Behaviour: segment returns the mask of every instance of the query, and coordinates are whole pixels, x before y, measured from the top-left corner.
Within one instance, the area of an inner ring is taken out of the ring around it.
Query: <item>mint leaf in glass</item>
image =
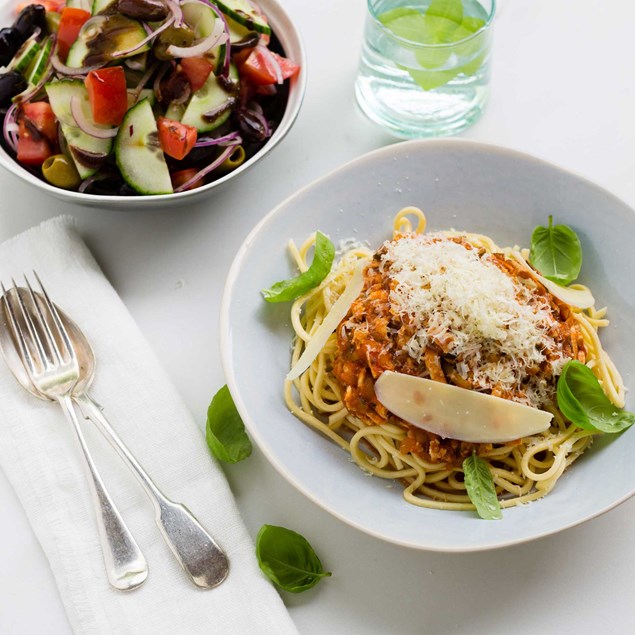
[[[413,8],[399,7],[388,11],[378,16],[379,21],[396,36],[410,42],[411,46],[404,42],[403,47],[412,50],[420,69],[398,64],[399,68],[409,73],[413,80],[424,90],[428,91],[446,84],[460,74],[472,75],[481,67],[485,54],[480,52],[483,47],[483,41],[481,37],[472,38],[487,22],[481,18],[464,15],[463,0],[434,0],[424,13]],[[465,63],[445,68],[453,53],[456,58],[464,59]],[[458,46],[443,46],[455,44]],[[417,47],[422,44],[425,48]]]

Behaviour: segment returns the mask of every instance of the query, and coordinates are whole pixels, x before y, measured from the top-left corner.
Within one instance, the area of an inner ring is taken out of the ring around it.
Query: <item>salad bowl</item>
[[[306,57],[304,45],[297,29],[289,16],[277,0],[262,0],[258,5],[266,16],[273,35],[277,40],[285,56],[300,66],[300,70],[286,82],[288,90],[286,101],[278,123],[271,134],[259,149],[236,168],[201,186],[169,194],[124,195],[114,194],[97,194],[69,190],[54,186],[21,165],[0,144],[0,165],[24,182],[64,201],[88,206],[124,210],[147,208],[167,207],[184,204],[207,196],[211,191],[224,186],[255,165],[271,152],[282,140],[292,127],[300,111],[306,87]],[[11,1],[0,3],[0,26],[10,26],[16,18],[15,2]]]

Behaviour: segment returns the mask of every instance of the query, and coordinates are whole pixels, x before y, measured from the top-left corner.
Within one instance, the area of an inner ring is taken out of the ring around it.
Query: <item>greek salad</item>
[[[0,29],[0,114],[3,118],[2,146],[20,165],[56,187],[95,194],[140,195],[167,194],[197,188],[236,168],[262,147],[282,117],[288,94],[288,79],[299,73],[299,66],[285,56],[260,7],[250,0],[68,0],[42,0],[21,6],[12,26]]]

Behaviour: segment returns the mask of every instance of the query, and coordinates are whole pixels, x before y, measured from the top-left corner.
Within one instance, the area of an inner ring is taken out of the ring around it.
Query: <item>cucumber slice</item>
[[[49,37],[42,43],[40,51],[36,54],[27,71],[26,72],[26,79],[29,84],[35,86],[42,78],[47,68],[53,45],[53,40]]]
[[[185,105],[174,102],[171,102],[166,110],[165,115],[166,118],[175,121],[181,121],[182,118],[185,111]]]
[[[91,4],[90,0],[66,0],[65,5],[66,7],[73,8],[81,9],[89,12],[91,8]]]
[[[189,3],[182,6],[184,21],[193,29],[196,39],[201,39],[207,37],[212,34],[215,22],[219,19],[217,15],[209,6],[198,3]],[[227,52],[227,47],[223,44],[212,48],[206,56],[214,66],[214,72],[217,74],[221,72]]]
[[[155,92],[151,89],[143,89],[140,91],[138,99],[134,100],[133,90],[131,89],[128,90],[128,109],[132,108],[136,103],[138,103],[144,99],[147,99],[152,107],[154,107],[156,100]]]
[[[115,153],[117,164],[124,179],[131,187],[140,193],[148,195],[157,194],[167,194],[173,192],[170,175],[158,138],[158,132],[152,108],[148,100],[144,99],[127,112],[117,135],[115,145]]]
[[[209,132],[220,126],[228,119],[235,105],[240,80],[236,66],[231,63],[229,73],[229,78],[235,90],[227,90],[215,75],[211,75],[203,86],[193,94],[181,120],[184,124],[196,127],[199,132]],[[224,108],[220,115],[210,121],[202,116],[206,113]]]
[[[132,49],[146,39],[147,35],[142,25],[138,21],[118,14],[110,15],[96,15],[86,21],[80,30],[77,39],[70,48],[66,62],[67,66],[74,68],[80,68],[85,65],[90,66],[97,63],[106,63],[115,59],[122,59],[138,55],[150,49],[150,45],[146,44],[126,55],[121,55],[121,52]]]
[[[96,15],[107,9],[112,6],[115,10],[118,0],[94,0],[92,4],[92,14]]]
[[[71,155],[81,178],[86,179],[97,171],[96,167],[83,164],[81,153],[101,155],[110,153],[113,143],[113,139],[98,139],[83,132],[76,124],[71,112],[71,100],[75,95],[81,100],[85,113],[91,112],[87,90],[82,80],[64,79],[46,84],[45,88],[53,111],[60,124],[64,136],[71,150]],[[73,152],[73,148],[78,150]]]
[[[28,39],[21,47],[16,54],[9,66],[8,69],[19,73],[24,74],[35,58],[38,53],[40,52],[41,48],[40,44],[34,39]]]
[[[217,0],[216,4],[223,13],[250,30],[256,31],[267,35],[271,34],[271,29],[263,17],[248,0]]]
[[[229,30],[230,38],[230,44],[233,44],[242,40],[248,35],[254,31],[237,22],[231,18],[226,16],[226,19]]]

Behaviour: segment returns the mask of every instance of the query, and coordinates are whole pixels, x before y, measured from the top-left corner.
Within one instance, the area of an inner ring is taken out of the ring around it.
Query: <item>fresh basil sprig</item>
[[[491,520],[502,519],[501,507],[496,494],[493,477],[487,462],[474,453],[463,461],[464,481],[469,498],[476,508],[477,513],[482,519]]]
[[[330,271],[335,255],[335,249],[333,243],[322,233],[317,231],[313,259],[308,270],[291,279],[276,282],[268,289],[263,289],[262,294],[265,300],[272,303],[292,301],[306,293],[320,284]]]
[[[544,277],[560,285],[565,286],[571,283],[578,277],[582,264],[582,248],[578,237],[574,230],[565,225],[553,225],[553,219],[550,214],[548,227],[539,226],[535,228],[532,234],[530,253],[530,262]]]
[[[307,540],[299,534],[284,527],[263,524],[256,538],[256,553],[258,562],[261,569],[269,579],[282,589],[294,593],[300,593],[315,586],[324,577],[332,576],[330,572],[324,572],[320,560]]]
[[[605,394],[598,380],[590,368],[578,361],[572,360],[565,365],[558,380],[557,389],[557,400],[559,409],[567,419],[583,429],[608,433],[617,433],[631,426],[635,421],[635,414],[618,408],[613,405]]]
[[[235,405],[227,386],[225,385],[217,392],[209,406],[207,415],[206,434],[207,443],[213,455],[220,460],[229,463],[236,463],[248,457],[252,451],[252,445],[245,431],[244,425]]]

